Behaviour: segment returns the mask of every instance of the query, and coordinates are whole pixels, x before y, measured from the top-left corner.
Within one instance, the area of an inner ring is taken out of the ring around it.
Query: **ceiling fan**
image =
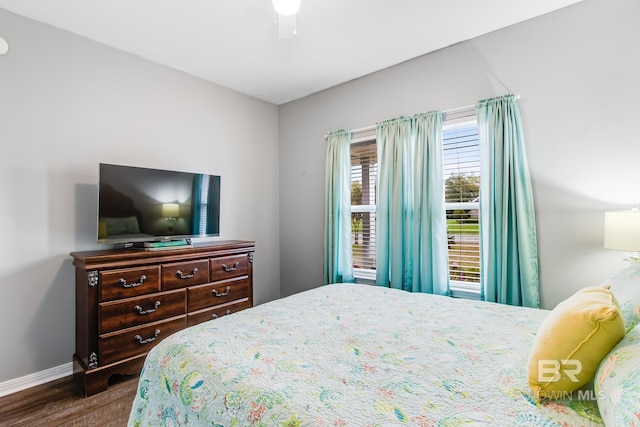
[[[296,33],[296,13],[300,10],[301,0],[272,0],[273,6],[276,12],[276,18],[275,23],[278,29],[278,37],[281,39],[291,39]]]

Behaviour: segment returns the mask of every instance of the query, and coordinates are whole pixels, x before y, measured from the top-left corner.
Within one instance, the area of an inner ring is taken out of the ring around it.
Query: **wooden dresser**
[[[208,245],[191,248],[154,250],[130,249],[80,252],[71,253],[76,271],[76,352],[74,356],[74,375],[86,397],[107,389],[109,379],[113,374],[131,375],[139,372],[148,351],[165,337],[186,327],[253,306],[253,258],[256,242],[244,241],[220,241]]]

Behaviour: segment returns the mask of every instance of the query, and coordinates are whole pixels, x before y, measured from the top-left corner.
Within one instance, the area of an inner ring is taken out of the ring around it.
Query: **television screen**
[[[219,236],[220,190],[220,176],[118,165],[100,163],[99,168],[98,215],[98,243],[119,243],[174,240],[197,237]]]

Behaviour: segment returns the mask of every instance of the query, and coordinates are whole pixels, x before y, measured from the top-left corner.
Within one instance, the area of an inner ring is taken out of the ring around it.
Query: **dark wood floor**
[[[63,426],[86,426],[117,427],[126,426],[129,414],[136,391],[138,376],[113,376],[108,390],[85,399],[81,394],[79,386],[74,382],[72,377],[68,377],[9,395],[0,398],[0,426],[40,426],[44,427]]]

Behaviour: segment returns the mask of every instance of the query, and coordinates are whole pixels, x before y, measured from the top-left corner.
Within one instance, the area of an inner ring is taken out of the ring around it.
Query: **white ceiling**
[[[61,28],[88,38],[278,105],[316,92],[445,47],[578,2],[578,0],[304,0],[297,18],[297,35],[289,40],[278,39],[271,0],[0,0],[0,8]]]

